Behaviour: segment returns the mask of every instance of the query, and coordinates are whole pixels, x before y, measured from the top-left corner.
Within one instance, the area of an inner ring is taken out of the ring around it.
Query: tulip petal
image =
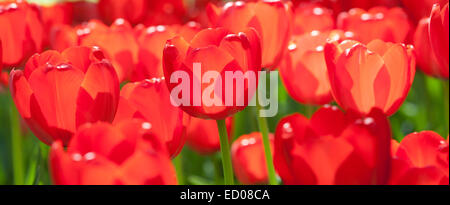
[[[347,120],[343,112],[338,108],[334,106],[325,106],[314,113],[310,121],[311,126],[317,134],[321,136],[328,135],[339,136],[342,132],[349,122]]]
[[[432,47],[437,58],[441,66],[441,69],[449,70],[449,2],[441,10],[439,4],[435,4],[431,12],[430,22],[429,27],[429,31],[431,43]]]
[[[70,64],[62,64],[54,66],[48,64],[37,69],[30,75],[29,80],[30,87],[32,88],[35,98],[48,126],[51,127],[65,129],[68,131],[74,132],[76,128],[75,120],[76,104],[76,100],[77,96],[72,93],[78,93],[84,76],[80,69],[73,68]]]
[[[121,169],[123,181],[129,184],[159,185],[176,185],[177,183],[176,174],[171,161],[167,158],[156,152],[146,151],[148,152],[138,151],[129,159],[124,163]]]
[[[78,171],[79,167],[74,166],[74,161],[70,157],[64,150],[63,144],[60,140],[52,144],[50,153],[49,157],[50,165],[50,170],[52,177],[53,182],[57,185],[72,185],[79,184],[80,177]]]
[[[125,136],[119,131],[115,128],[108,124],[104,123],[95,123],[95,129],[89,129],[93,126],[88,124],[80,128],[77,134],[70,143],[68,150],[69,153],[78,153],[83,156],[89,153],[94,153],[97,155],[106,157],[113,162],[119,165],[129,157],[133,154],[136,144],[137,140],[135,136]]]
[[[330,137],[323,137],[323,138],[310,141],[295,149],[293,153],[294,157],[299,157],[305,160],[307,164],[311,167],[317,178],[317,184],[324,185],[329,185],[334,184],[335,174],[339,168],[342,163],[349,157],[353,150],[352,146],[348,143],[341,139],[334,139]],[[294,167],[294,170],[302,170],[301,167]]]
[[[420,133],[414,133],[407,136],[405,138],[401,143],[396,154],[397,157],[401,159],[406,160],[411,163],[415,166],[420,168],[435,165],[438,159],[439,151],[440,146],[445,143],[444,139],[436,133],[429,131],[425,131]]]
[[[199,32],[192,40],[190,46],[193,48],[200,48],[207,47],[212,45],[219,46],[222,41],[222,39],[230,33],[227,30],[222,28],[217,28],[219,29],[206,29]]]
[[[386,79],[386,68],[384,65],[383,59],[376,53],[368,52],[367,48],[359,44],[346,51],[346,55],[342,55],[336,64],[336,70],[333,76],[335,76],[335,87],[333,88],[335,95],[339,96],[340,102],[343,107],[347,109],[368,113],[376,104],[376,100],[379,99],[378,94],[385,93],[389,85],[384,82],[382,83],[378,82],[376,83],[382,87],[376,87],[374,84],[379,75],[384,75],[382,79]],[[378,90],[375,93],[375,87]]]
[[[114,118],[118,106],[119,94],[119,81],[112,66],[107,62],[104,61],[91,64],[86,73],[80,89],[78,95],[77,101],[76,122],[77,127],[87,122],[92,122],[101,121],[112,122]]]

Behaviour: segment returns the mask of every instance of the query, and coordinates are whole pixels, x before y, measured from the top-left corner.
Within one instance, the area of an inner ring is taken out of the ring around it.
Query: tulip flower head
[[[147,122],[138,120],[130,120],[119,123],[114,126],[104,122],[100,122],[92,124],[86,124],[80,128],[70,142],[66,152],[60,141],[53,143],[51,150],[49,159],[50,163],[50,169],[54,183],[58,185],[173,185],[177,183],[175,171],[164,145],[152,132],[151,124]]]
[[[401,5],[400,4],[399,0],[319,0],[315,1],[305,0],[291,0],[295,6],[300,6],[312,2],[317,5],[320,6],[332,9],[335,15],[337,15],[342,12],[347,11],[354,8],[365,9],[369,9],[373,7],[380,6],[384,6],[389,8],[397,6]]]
[[[434,185],[438,184],[443,185],[449,185],[449,143],[436,133],[431,131],[426,131],[418,133],[413,133],[405,137],[396,150],[394,150],[391,184],[402,185]]]
[[[73,4],[70,2],[62,2],[60,3],[56,3],[52,5],[44,5],[40,7],[42,16],[42,21],[44,25],[46,31],[49,32],[53,26],[60,24],[71,25],[73,21],[74,11]]]
[[[245,32],[234,34],[223,28],[207,29],[201,31],[194,37],[190,43],[180,36],[173,38],[166,43],[163,55],[163,63],[165,78],[174,104],[181,107],[184,111],[193,116],[206,119],[224,119],[244,109],[248,104],[256,90],[256,77],[257,73],[261,68],[261,56],[260,41],[258,35],[254,29],[249,29]],[[249,78],[240,77],[236,80],[231,76],[240,74]],[[234,92],[234,88],[238,89],[243,92]],[[242,82],[237,86],[237,81]]]
[[[324,7],[322,7],[312,3],[306,4],[301,4],[297,9],[295,9],[294,17],[293,30],[293,35],[299,35],[307,33],[314,31],[320,31],[325,32],[333,29],[335,25],[333,13],[332,11]]]
[[[44,46],[43,44],[44,38],[44,31],[38,7],[33,4],[29,4],[25,1],[18,0],[14,1],[0,2],[0,41],[2,41],[3,57],[3,62],[5,66],[20,66],[30,56],[37,52],[41,52]]]
[[[441,5],[443,5],[449,1],[447,0],[402,0],[402,4],[405,8],[405,9],[408,13],[408,15],[416,21],[418,21],[425,17],[429,17],[431,11],[435,3],[441,3]]]
[[[0,38],[0,71],[2,71],[3,64],[3,60],[2,53],[3,53],[2,42]]]
[[[52,50],[32,56],[27,63],[24,70],[12,70],[10,76],[10,90],[19,113],[36,136],[43,142],[49,145],[58,140],[62,141],[63,145],[67,145],[77,128],[86,123],[101,121],[112,122],[117,109],[119,98],[119,84],[117,76],[111,64],[104,56],[102,51],[97,48],[83,47],[72,47],[60,53]]]
[[[160,1],[138,0],[100,0],[97,5],[99,13],[103,20],[108,23],[112,23],[115,19],[120,18],[126,19],[126,20],[134,25],[141,23],[148,25],[169,24],[182,23],[183,18],[186,14],[186,6],[183,0],[170,0]]]
[[[367,117],[361,118],[349,113],[345,114],[336,107],[327,106],[318,110],[310,120],[299,114],[284,117],[277,126],[274,144],[274,166],[285,184],[290,185],[357,185],[384,184],[388,183],[390,168],[391,136],[389,122],[383,113],[379,110],[373,110]]]
[[[396,44],[375,40],[366,45],[353,41],[346,40],[340,43],[334,42],[328,42],[325,47],[325,56],[327,64],[329,77],[333,95],[336,101],[342,108],[363,114],[368,114],[373,108],[377,108],[381,110],[389,116],[395,113],[403,103],[407,96],[413,82],[415,74],[415,59],[412,46],[407,46],[403,44]]]
[[[162,58],[164,47],[167,41],[168,40],[178,35],[182,36],[186,41],[191,41],[192,39],[201,29],[200,25],[194,22],[190,22],[184,25],[175,25],[165,26],[161,25],[157,26],[151,26],[146,28],[137,26],[136,33],[138,34],[137,39],[139,46],[139,59],[138,63],[132,72],[131,77],[131,81],[135,82],[147,79],[156,78],[160,78],[164,76]]]
[[[288,3],[284,3],[280,0],[262,0],[257,2],[250,2],[246,3],[241,1],[229,2],[221,8],[219,8],[212,4],[207,7],[207,11],[211,25],[218,27],[223,27],[230,30],[231,32],[236,33],[244,31],[249,27],[255,28],[261,38],[262,54],[262,68],[276,69],[281,60],[289,41],[291,33],[291,27],[293,15],[292,6]]]
[[[99,0],[98,4],[97,4],[100,16],[102,17],[102,19],[108,23],[113,23],[116,19],[120,18],[124,19],[133,24],[137,24],[137,23],[141,22],[146,14],[149,1],[145,0],[131,0],[126,1],[122,0]]]
[[[449,69],[446,69],[440,66],[439,62],[432,48],[431,43],[429,36],[429,18],[425,18],[420,20],[417,26],[414,36],[414,44],[416,52],[417,63],[419,68],[428,75],[437,77],[442,78],[449,78]]]
[[[352,32],[355,34],[354,39],[363,43],[366,44],[376,39],[380,39],[387,42],[403,43],[411,29],[411,26],[407,15],[402,8],[397,7],[389,9],[385,7],[374,7],[367,11],[362,9],[356,8],[340,14],[337,20],[337,28],[343,30]]]
[[[128,22],[123,19],[118,19],[109,27],[97,20],[91,20],[80,25],[73,27],[66,25],[58,25],[53,28],[50,34],[50,43],[52,48],[61,51],[69,47],[82,45],[83,46],[95,46],[99,47],[104,51],[106,56],[110,59],[116,70],[120,82],[128,80],[138,60],[138,54],[139,48],[134,30]],[[122,42],[127,42],[127,44],[121,43]]]
[[[161,25],[161,24],[165,25],[180,24],[186,22],[186,17],[188,9],[187,6],[186,1],[182,0],[166,0],[164,1],[148,1],[149,6],[148,8],[147,15],[144,21],[144,25]]]
[[[349,34],[351,38],[351,33],[337,30],[327,32],[313,31],[309,33],[293,37],[279,70],[283,83],[291,97],[297,101],[304,104],[323,105],[330,103],[333,99],[327,72],[327,67],[324,54],[324,47],[328,39],[333,39],[339,41],[344,40]]]
[[[197,118],[192,117],[190,121],[189,125],[187,129],[187,143],[192,149],[200,154],[205,155],[214,154],[220,150],[220,139],[217,125],[216,121],[212,120],[208,120]],[[230,143],[232,139],[231,139],[233,131],[233,117],[228,117],[225,122],[226,122],[227,131]]]
[[[248,135],[244,135],[240,137],[233,143],[231,148],[232,156],[233,167],[235,171],[237,179],[244,184],[260,184],[267,183],[268,179],[267,167],[264,150],[262,137],[261,133],[252,133]],[[272,133],[269,137],[271,145],[271,149],[273,150],[273,137]]]
[[[86,22],[93,19],[100,19],[99,12],[97,7],[97,3],[91,1],[87,1],[83,0],[84,1],[69,1],[70,5],[71,3],[73,7],[74,19],[74,23],[81,23]]]
[[[449,68],[449,4],[448,2],[441,8],[438,3],[434,5],[431,14],[429,26],[429,33],[432,47],[442,70],[446,70],[448,74]]]
[[[128,79],[138,60],[138,51],[139,49],[137,41],[134,35],[134,31],[130,24],[125,19],[117,19],[109,28],[105,26],[100,22],[96,22],[85,30],[76,30],[81,32],[80,45],[85,46],[99,46],[105,53],[105,54],[111,61],[121,82]]]
[[[186,114],[179,108],[172,105],[170,99],[170,94],[168,90],[164,79],[153,78],[155,79],[140,81],[142,82],[129,83],[122,87],[118,110],[115,118],[114,123],[118,123],[124,120],[136,118],[141,119],[152,124],[152,132],[156,134],[157,137],[161,137],[161,141],[167,145],[167,149],[172,157],[175,157],[180,152],[184,145],[185,141],[186,128],[189,122],[189,116]]]

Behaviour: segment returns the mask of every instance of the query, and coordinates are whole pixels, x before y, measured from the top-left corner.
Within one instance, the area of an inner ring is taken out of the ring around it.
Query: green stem
[[[270,147],[270,143],[268,133],[267,121],[266,118],[258,117],[258,120],[263,139],[263,143],[264,147],[266,162],[268,171],[269,183],[271,185],[277,185],[277,181],[274,167],[272,153]]]
[[[183,166],[182,153],[180,152],[178,156],[174,159],[174,163],[177,177],[178,183],[180,185],[184,185],[185,183],[183,172]]]
[[[17,110],[16,109],[16,108],[11,96],[10,101],[10,107],[9,111],[11,127],[11,142],[12,156],[13,176],[14,184],[17,185],[23,185],[24,183],[25,176],[24,171],[24,166],[22,149],[23,139],[21,135],[20,124]]]
[[[315,111],[315,107],[312,105],[305,105],[306,113],[307,117],[310,118],[312,117]]]
[[[222,159],[222,164],[223,168],[225,185],[233,185],[234,183],[234,178],[232,165],[230,149],[228,137],[225,120],[217,120],[218,129],[220,138],[221,149]]]
[[[41,156],[42,156],[39,143],[38,141],[36,145],[35,144],[35,149],[32,156],[33,156],[32,159],[34,160],[30,160],[30,163],[29,163],[27,176],[25,182],[26,185],[37,185],[39,181],[40,173],[39,168],[40,170],[41,162]]]
[[[269,182],[270,185],[277,185],[277,182],[276,175],[273,163],[273,158],[270,146],[269,133],[268,123],[266,118],[260,116],[260,111],[261,113],[262,108],[259,102],[259,94],[258,90],[256,94],[256,98],[257,104],[256,102],[258,112],[256,113],[260,131],[262,135],[266,161],[268,174]]]
[[[444,136],[449,134],[449,81],[447,80],[443,80],[442,83],[443,87],[444,103],[444,123],[445,123],[444,130],[445,131]]]
[[[213,164],[214,170],[214,180],[215,184],[222,184],[223,182],[223,180],[222,175],[220,162],[215,154],[213,155],[211,155],[211,160]]]

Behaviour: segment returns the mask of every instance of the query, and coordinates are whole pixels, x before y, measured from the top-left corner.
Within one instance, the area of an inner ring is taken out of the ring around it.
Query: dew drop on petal
[[[323,15],[324,13],[323,9],[319,7],[317,7],[313,9],[313,14],[316,15]]]
[[[145,123],[142,123],[142,129],[146,130],[150,130],[152,126],[151,123],[147,122],[143,122]]]
[[[56,66],[57,71],[58,70],[67,70],[72,68],[72,65],[65,63],[63,63]]]
[[[256,139],[254,138],[250,138],[248,142],[249,142],[249,145],[252,145],[256,143]]]
[[[291,51],[295,51],[297,49],[297,45],[294,43],[290,43],[288,47],[288,50]]]
[[[72,155],[72,160],[77,162],[81,161],[83,157],[82,156],[81,154],[77,153],[76,153]]]
[[[316,30],[312,30],[314,31],[311,31],[310,35],[314,37],[314,36],[318,36],[320,33],[320,31]]]
[[[375,16],[376,19],[380,20],[384,19],[384,14],[382,13],[377,13]]]
[[[249,141],[247,139],[243,139],[241,142],[241,145],[244,146],[248,146],[249,145]]]
[[[367,13],[365,13],[361,15],[361,20],[363,21],[367,21],[371,19],[371,15]]]
[[[324,46],[319,46],[317,47],[316,48],[317,53],[318,52],[322,52],[324,50]]]
[[[292,133],[293,131],[292,127],[290,123],[285,123],[283,126],[284,132],[287,133]]]
[[[90,161],[95,159],[96,155],[94,152],[89,152],[84,155],[84,159],[87,161]]]
[[[344,33],[344,36],[347,38],[353,38],[354,37],[354,33],[350,31],[348,31]]]
[[[374,123],[375,122],[373,118],[369,117],[367,118],[365,118],[364,121],[364,125],[370,125]]]

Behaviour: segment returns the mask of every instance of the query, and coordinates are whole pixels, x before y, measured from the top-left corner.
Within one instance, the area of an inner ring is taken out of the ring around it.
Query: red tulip
[[[74,47],[68,49],[61,53],[52,50],[32,56],[27,63],[24,70],[12,70],[10,77],[10,87],[13,98],[20,114],[33,132],[41,141],[49,145],[56,140],[61,140],[66,146],[78,127],[86,123],[101,121],[112,122],[117,108],[119,97],[119,84],[114,69],[98,48]]]
[[[76,133],[70,142],[68,149],[65,151],[60,141],[55,142],[52,146],[49,159],[51,172],[54,183],[58,185],[168,185],[176,184],[176,174],[166,150],[162,143],[152,132],[151,125],[147,122],[135,120],[121,122],[115,126],[102,122],[82,126]]]
[[[325,47],[325,56],[327,63],[329,77],[333,95],[338,104],[346,110],[351,110],[363,114],[367,114],[374,108],[379,108],[388,116],[394,114],[402,104],[407,96],[414,79],[415,73],[415,58],[412,47],[401,44],[386,43],[380,40],[374,40],[366,46],[356,41],[344,41],[339,44],[336,42],[329,42]]]
[[[325,32],[313,31],[304,35],[294,36],[287,53],[284,58],[280,67],[280,72],[281,78],[289,94],[297,101],[304,104],[323,105],[329,103],[333,100],[332,94],[327,72],[327,66],[325,60],[323,49],[328,39],[343,40],[347,34],[338,30],[333,30],[335,31]]]
[[[391,155],[393,156],[395,155],[397,151],[400,146],[400,143],[394,139],[392,139],[391,142]]]
[[[189,14],[190,19],[200,23],[201,26],[207,27],[211,26],[209,20],[207,12],[205,12],[205,11],[209,4],[214,4],[216,5],[224,1],[220,0],[195,0],[194,4],[192,5],[191,6],[191,7],[188,14]]]
[[[88,21],[94,19],[100,19],[97,7],[97,3],[91,1],[85,0],[81,0],[77,1],[68,2],[73,5],[73,13],[77,15],[74,15],[74,19],[75,23],[80,23]]]
[[[339,15],[337,22],[337,27],[340,29],[353,32],[355,34],[354,39],[366,44],[373,40],[378,39],[389,42],[400,43],[404,42],[404,41],[411,29],[410,23],[408,17],[404,11],[398,7],[389,9],[385,7],[374,7],[367,11],[360,9],[352,9],[347,12],[344,12]]]
[[[98,5],[97,3],[99,13],[103,20],[109,24],[114,22],[116,19],[120,18],[124,19],[133,24],[137,24],[143,20],[148,11],[147,12],[148,5],[150,1],[144,0],[127,0],[129,1],[121,0],[99,0]]]
[[[236,33],[243,31],[248,27],[252,27],[256,29],[261,37],[262,55],[262,64],[263,68],[275,69],[281,61],[289,40],[291,33],[290,29],[293,15],[291,5],[278,0],[262,0],[255,3],[254,2],[246,3],[241,1],[233,2],[229,2],[222,8],[218,8],[212,4],[208,6],[207,10],[210,21],[213,26],[228,28],[231,32]]]
[[[147,15],[143,23],[146,25],[164,25],[177,24],[181,24],[185,22],[188,8],[184,0],[166,0],[162,1],[148,1],[148,8]]]
[[[0,38],[0,71],[2,71],[3,63],[3,51],[2,42]]]
[[[5,72],[3,72],[2,67],[3,67],[2,52],[3,48],[2,47],[2,42],[0,38],[0,70],[1,74],[0,81],[0,85],[2,85],[6,87],[8,84],[8,74]],[[0,91],[2,91],[2,86],[0,86]]]
[[[240,88],[244,92],[232,92],[233,96],[225,92],[227,86],[223,86],[226,80],[225,75],[226,71],[236,72],[240,71],[243,73],[251,72],[256,74],[261,68],[261,56],[260,41],[258,35],[254,29],[249,29],[245,33],[233,34],[222,28],[216,29],[206,29],[199,32],[190,43],[178,36],[168,41],[164,49],[163,58],[164,73],[170,91],[177,90],[181,86],[183,90],[190,89],[189,93],[181,92],[180,93],[184,102],[180,105],[182,110],[195,117],[210,119],[224,119],[244,109],[248,104],[256,89],[252,84],[257,83],[247,79]],[[173,83],[169,79],[181,77],[177,71],[185,72],[188,76],[190,82]],[[219,76],[215,76],[208,83],[202,82],[205,73],[216,71],[221,76],[219,81]],[[214,104],[210,105],[204,103],[205,99],[203,96],[209,91],[214,92]],[[202,70],[197,73],[194,64],[200,65]],[[231,98],[233,105],[227,105],[225,100]],[[232,80],[231,85],[236,89],[236,81]],[[181,96],[171,96],[176,99]]]
[[[414,43],[416,50],[417,63],[419,68],[428,75],[443,78],[449,78],[449,69],[441,69],[441,68],[431,46],[428,29],[429,22],[429,18],[425,18],[420,20],[417,26],[414,37]]]
[[[74,15],[73,8],[73,4],[70,2],[65,2],[61,3],[57,3],[52,5],[46,6],[44,5],[40,7],[42,16],[42,21],[44,25],[46,31],[49,32],[53,26],[60,24],[62,24],[71,25],[73,21]]]
[[[348,10],[354,8],[370,9],[370,8],[378,6],[392,7],[399,6],[400,4],[399,0],[337,0],[340,1],[343,6],[344,11],[345,10]]]
[[[233,143],[231,148],[232,156],[233,167],[237,178],[241,183],[246,184],[262,184],[267,182],[268,180],[267,166],[266,162],[264,149],[262,137],[261,133],[256,132],[248,135],[244,135],[240,137]],[[270,133],[269,138],[271,143],[271,147],[273,151],[273,135]]]
[[[174,157],[180,152],[184,145],[185,141],[185,132],[190,118],[180,109],[172,105],[170,101],[170,94],[164,81],[164,79],[152,79],[134,83],[129,83],[124,86],[121,91],[121,97],[119,102],[119,106],[114,123],[120,122],[127,119],[137,118],[145,121],[151,123],[153,132],[158,136],[161,137],[161,141],[165,143],[171,156]]]
[[[61,52],[66,49],[71,47],[78,46],[79,44],[79,37],[77,34],[77,29],[65,24],[59,24],[54,26],[53,26],[51,30],[50,29],[49,40],[50,48]],[[79,30],[82,31],[82,29]]]
[[[393,164],[391,184],[404,185],[449,185],[449,143],[436,133],[428,131],[417,133],[413,133],[405,137],[394,154],[393,157]]]
[[[449,2],[441,9],[438,3],[434,5],[431,14],[429,26],[429,33],[432,47],[439,63],[441,67],[441,70],[446,70],[447,74],[449,70]]]
[[[140,81],[146,79],[155,78],[159,78],[164,76],[162,65],[162,52],[167,41],[168,40],[178,35],[182,37],[187,41],[191,41],[195,34],[201,30],[200,25],[194,22],[190,22],[184,25],[158,26],[152,26],[141,30],[143,31],[137,31],[138,35],[137,39],[140,47],[139,52],[139,59],[138,63],[131,76],[131,82]]]
[[[93,30],[100,31],[106,33],[109,28],[100,21],[96,20],[91,20],[91,21],[72,27],[68,25],[55,25],[50,32],[50,44],[51,48],[57,50],[61,52],[66,49],[75,46],[79,46],[83,37],[90,34]]]
[[[335,25],[333,13],[332,11],[324,7],[316,6],[318,5],[310,3],[308,4],[302,4],[297,8],[295,10],[293,30],[294,35],[298,35],[308,33],[315,30],[325,32],[323,31],[328,31],[333,29]]]
[[[333,10],[335,14],[339,14],[340,12],[347,11],[353,8],[369,9],[376,6],[381,6],[392,7],[399,6],[400,4],[399,0],[314,0],[313,2],[318,5],[329,8]],[[312,1],[308,0],[292,0],[295,6],[299,5],[311,2]]]
[[[192,117],[189,125],[187,129],[187,144],[194,150],[199,153],[203,155],[207,155],[216,153],[216,152],[220,151],[220,139],[217,125],[216,121],[212,120],[206,120]],[[231,142],[231,138],[233,131],[233,118],[231,117],[226,119],[226,124],[228,136]]]
[[[347,10],[343,7],[348,5],[349,0],[345,0],[345,5],[343,4],[341,0],[318,0],[314,1],[306,0],[291,0],[292,4],[293,2],[294,7],[298,7],[303,5],[306,4],[310,4],[312,3],[318,6],[328,8],[332,10],[334,14],[335,15],[336,15],[345,10]],[[349,8],[353,8],[355,7],[351,7]]]
[[[405,8],[406,12],[407,11],[411,18],[415,18],[413,19],[417,21],[425,17],[429,17],[431,11],[433,7],[433,4],[437,3],[441,3],[441,5],[443,5],[449,1],[447,0],[402,0],[402,4]]]
[[[0,79],[0,92],[3,91],[3,86],[6,87],[8,86],[8,73],[3,71],[2,69],[3,65],[2,56],[2,42],[0,38],[0,70],[1,74]]]
[[[87,46],[99,46],[111,60],[113,65],[116,70],[120,83],[128,79],[138,60],[138,53],[139,49],[137,41],[134,35],[134,30],[128,22],[122,19],[118,19],[108,28],[106,27],[99,22],[95,22],[94,27],[88,25],[87,29],[83,31],[77,30],[77,32],[81,32],[80,41],[80,45]]]
[[[345,114],[335,107],[327,106],[316,112],[310,121],[300,114],[296,114],[283,118],[277,126],[274,143],[274,166],[285,184],[290,185],[294,184],[303,185],[323,185],[344,184],[353,185],[384,184],[388,183],[390,168],[390,146],[391,136],[389,122],[381,111],[375,109],[365,118],[358,118],[350,114]]]
[[[0,2],[0,40],[2,41],[3,53],[3,61],[4,65],[9,67],[14,66],[20,66],[25,60],[36,52],[42,51],[43,47],[44,32],[39,11],[36,5],[27,3],[24,1],[16,0],[18,1],[12,1]]]

